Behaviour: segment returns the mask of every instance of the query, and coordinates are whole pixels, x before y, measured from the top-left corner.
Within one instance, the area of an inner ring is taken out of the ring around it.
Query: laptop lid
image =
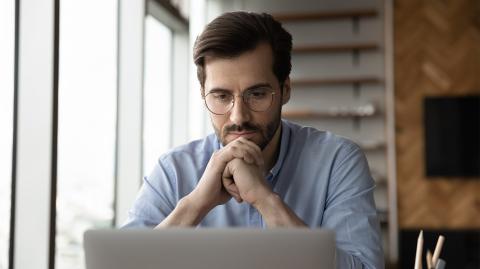
[[[263,269],[268,268],[283,269],[300,268],[330,269],[335,268],[335,241],[333,231],[320,229],[240,229],[236,228],[224,229],[204,228],[192,229],[171,228],[167,229],[147,230],[128,229],[124,230],[91,230],[86,232],[84,236],[84,244],[87,269],[144,269],[186,269],[190,268],[201,269],[241,269]]]

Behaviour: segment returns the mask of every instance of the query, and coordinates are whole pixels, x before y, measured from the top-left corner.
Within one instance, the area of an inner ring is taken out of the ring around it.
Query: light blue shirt
[[[295,213],[311,228],[320,227],[332,229],[336,232],[337,254],[337,268],[384,268],[384,263],[379,224],[373,197],[374,185],[365,156],[357,145],[347,139],[309,127],[303,127],[283,119],[280,149],[277,161],[267,178],[272,188]],[[129,218],[124,227],[154,227],[170,214],[179,200],[194,189],[202,175],[213,152],[223,147],[214,133],[204,138],[176,148],[161,156],[151,174],[146,177],[133,207],[129,213]],[[258,210],[246,203],[238,203],[232,199],[225,204],[218,206],[208,213],[198,226],[219,227],[267,227]]]

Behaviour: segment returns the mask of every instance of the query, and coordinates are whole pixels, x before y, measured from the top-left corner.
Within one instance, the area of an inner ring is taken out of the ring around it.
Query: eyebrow
[[[242,90],[242,92],[249,90],[265,87],[267,87],[271,89],[273,87],[268,83],[257,83]],[[207,92],[211,92],[222,91],[231,92],[231,90],[223,88],[217,87],[211,89]]]

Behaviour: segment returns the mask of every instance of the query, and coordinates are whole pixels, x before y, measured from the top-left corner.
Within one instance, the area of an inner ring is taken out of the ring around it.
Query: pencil
[[[440,256],[441,251],[445,240],[445,237],[441,235],[440,235],[437,241],[437,243],[434,252],[432,260],[433,266],[435,267],[438,260]]]
[[[432,269],[434,268],[432,264],[432,255],[430,251],[431,250],[427,250],[426,260],[427,264],[427,269]]]
[[[422,267],[422,262],[421,262],[423,246],[423,230],[421,230],[417,241],[417,247],[416,251],[415,264],[414,269],[421,269]]]

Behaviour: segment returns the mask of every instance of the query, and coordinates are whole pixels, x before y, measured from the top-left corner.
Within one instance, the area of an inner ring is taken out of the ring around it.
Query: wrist
[[[156,228],[177,227],[186,227],[197,226],[208,212],[196,204],[194,199],[193,199],[187,195],[179,200],[175,208]]]
[[[276,208],[278,204],[281,200],[279,196],[275,192],[271,191],[265,191],[260,195],[259,196],[260,198],[255,201],[252,205],[255,208],[261,213],[267,211],[267,209],[272,208]]]
[[[207,213],[215,207],[210,204],[206,202],[199,196],[197,194],[194,190],[191,193],[180,199],[179,204],[181,203],[183,207],[188,208],[188,210],[192,212],[197,214],[203,218]]]
[[[187,220],[187,226],[195,226],[199,224],[200,222],[208,212],[206,208],[199,206],[192,197],[186,196],[185,197],[179,200],[177,207],[181,213],[182,211],[184,215],[188,217],[184,218]]]
[[[286,205],[278,194],[271,192],[269,195],[265,196],[254,205],[264,219],[268,227],[307,227],[305,223]]]

